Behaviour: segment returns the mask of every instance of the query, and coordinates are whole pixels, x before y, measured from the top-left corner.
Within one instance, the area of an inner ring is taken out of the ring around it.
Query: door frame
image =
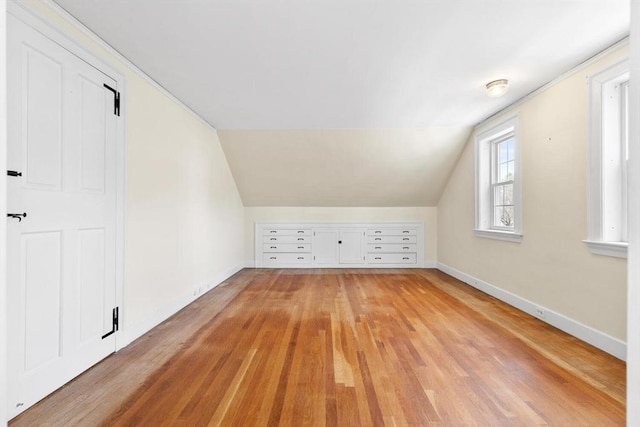
[[[6,36],[6,19],[9,14],[18,19],[116,81],[117,89],[121,94],[120,118],[117,122],[116,141],[116,229],[115,302],[120,308],[120,329],[115,338],[115,352],[129,344],[123,339],[126,322],[126,311],[124,307],[124,258],[126,191],[126,80],[124,74],[63,33],[64,23],[70,26],[68,32],[77,31],[85,35],[89,35],[90,43],[96,38],[81,24],[61,12],[60,8],[45,0],[40,5],[14,0],[0,0],[0,27],[2,48],[0,56],[0,110],[0,172],[6,171],[6,154],[7,150],[6,129]],[[3,350],[0,354],[0,427],[7,424],[7,393],[6,382],[7,356],[6,352],[7,334],[6,309],[8,302],[6,298],[6,243],[0,246],[0,346]],[[0,241],[6,242],[6,173],[0,173],[0,186],[3,195],[0,199]],[[61,15],[63,22],[58,28],[50,22],[50,15]]]
[[[0,426],[5,426],[7,422],[7,325],[6,317],[7,305],[6,298],[7,294],[6,277],[6,243],[7,239],[6,228],[7,223],[5,219],[7,211],[6,206],[6,173],[0,173],[0,212],[0,245]],[[4,172],[6,168],[7,141],[6,136],[6,121],[7,117],[6,110],[6,62],[7,28],[6,24],[7,6],[6,0],[0,0],[0,171]]]

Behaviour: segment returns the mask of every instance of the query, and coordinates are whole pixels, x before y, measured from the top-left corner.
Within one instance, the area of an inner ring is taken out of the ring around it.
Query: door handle
[[[18,214],[16,213],[7,213],[7,217],[12,218],[18,219],[19,222],[21,222],[23,218],[25,218],[27,217],[27,213]]]
[[[15,177],[22,176],[22,173],[17,171],[9,170],[7,170],[7,175],[10,176]]]

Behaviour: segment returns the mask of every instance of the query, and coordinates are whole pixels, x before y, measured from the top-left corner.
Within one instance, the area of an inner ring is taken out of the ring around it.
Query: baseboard
[[[622,360],[626,360],[627,347],[625,342],[597,330],[533,302],[488,283],[441,263],[437,263],[437,268],[441,271],[452,276],[461,281],[498,299],[555,327],[604,351]],[[542,308],[545,318],[541,318],[536,312]]]
[[[153,314],[146,319],[133,325],[126,326],[116,335],[117,350],[122,349],[185,307],[241,270],[246,267],[245,261],[223,272],[206,284],[193,286],[193,290],[176,298],[172,303],[156,310]]]
[[[420,268],[438,268],[438,264],[437,261],[433,260],[426,260]],[[255,263],[254,259],[249,261],[245,261],[244,266],[244,268],[257,268],[255,267]],[[405,264],[400,266],[403,268],[411,268]],[[373,266],[369,267],[370,268],[377,268],[379,267]],[[345,266],[345,268],[351,268],[351,266]],[[312,268],[320,268],[316,266]]]

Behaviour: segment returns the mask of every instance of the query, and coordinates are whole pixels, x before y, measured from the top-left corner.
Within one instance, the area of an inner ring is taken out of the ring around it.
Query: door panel
[[[60,297],[61,283],[61,232],[56,232],[24,234],[22,238],[22,245],[23,249],[22,266],[24,288],[25,292],[24,296],[25,310],[24,316],[25,322],[24,332],[22,338],[25,344],[24,365],[25,372],[31,371],[58,358],[61,351]]]
[[[112,99],[105,98],[105,88],[83,76],[80,79],[81,118],[80,123],[81,163],[80,168],[81,172],[80,189],[84,191],[92,191],[103,192],[105,179],[105,139],[107,135],[105,127],[106,123],[105,118],[108,110],[104,102],[114,103]]]
[[[313,248],[314,262],[317,264],[338,264],[338,247],[337,243],[339,234],[339,229],[317,229],[314,233],[312,248]]]
[[[80,306],[80,342],[84,343],[97,335],[101,335],[103,331],[109,330],[111,325],[105,324],[105,318],[94,314],[104,312],[105,302],[104,294],[105,284],[105,255],[104,251],[105,233],[104,229],[96,229],[92,230],[79,230],[79,284],[80,296],[79,300]]]
[[[113,309],[115,305],[116,216],[116,140],[117,118],[113,113],[113,94],[102,85],[116,86],[116,82],[51,40],[9,15],[8,22],[8,129],[9,140],[7,158],[7,168],[24,172],[22,177],[7,177],[7,203],[9,212],[28,213],[21,222],[9,218],[7,226],[8,317],[13,320],[8,335],[9,416],[14,416],[59,387],[115,350],[115,334],[103,339],[103,335],[111,329]]]
[[[355,228],[350,229],[340,229],[340,241],[342,242],[340,245],[340,264],[361,264],[365,263],[364,257],[365,255],[365,229]]]
[[[40,52],[25,45],[23,53],[22,80],[22,97],[24,101],[22,105],[23,126],[22,139],[24,156],[22,169],[26,177],[26,182],[32,186],[47,189],[60,189],[62,178],[62,110],[63,76],[62,66],[59,62]],[[41,108],[29,108],[37,105]]]

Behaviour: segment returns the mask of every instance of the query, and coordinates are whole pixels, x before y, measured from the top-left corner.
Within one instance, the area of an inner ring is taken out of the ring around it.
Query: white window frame
[[[589,83],[588,176],[588,238],[584,241],[593,254],[623,258],[627,258],[627,168],[626,113],[628,109],[627,89],[629,78],[629,61],[624,60],[590,77]]]
[[[476,185],[475,192],[475,209],[476,217],[474,233],[479,237],[515,242],[520,242],[522,238],[521,170],[520,151],[519,115],[515,115],[504,121],[485,130],[480,129],[475,138],[475,156],[476,160],[475,181]],[[513,134],[514,144],[514,165],[513,188],[514,227],[502,227],[493,225],[494,205],[494,184],[492,175],[497,161],[494,145]]]

